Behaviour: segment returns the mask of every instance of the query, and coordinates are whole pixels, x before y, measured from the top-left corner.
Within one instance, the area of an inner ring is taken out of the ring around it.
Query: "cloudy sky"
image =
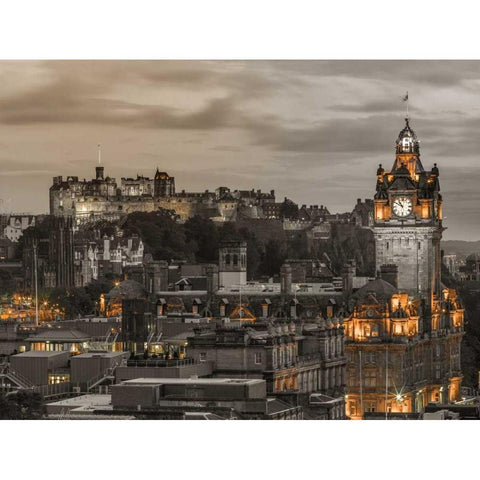
[[[275,189],[279,200],[286,196],[301,204],[324,204],[333,212],[351,210],[357,198],[372,198],[375,187],[375,174],[378,162],[390,169],[394,159],[394,142],[404,123],[405,105],[400,98],[409,90],[411,124],[420,140],[422,162],[427,170],[437,161],[445,204],[445,239],[480,240],[480,62],[446,61],[298,61],[0,61],[0,210],[39,213],[48,211],[48,189],[54,175],[77,175],[82,178],[91,178],[96,164],[97,144],[102,143],[102,158],[107,174],[117,178],[139,174],[152,176],[157,166],[176,177],[177,190],[201,191],[223,185],[233,188]]]

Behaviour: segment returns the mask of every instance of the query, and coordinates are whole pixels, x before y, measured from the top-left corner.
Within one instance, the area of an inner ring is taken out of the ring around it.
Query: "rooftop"
[[[92,338],[90,336],[81,331],[72,329],[73,330],[57,329],[51,329],[51,330],[42,332],[38,334],[28,337],[26,341],[35,342],[43,341],[66,342],[81,342],[90,340]]]
[[[121,351],[117,352],[108,352],[92,351],[94,352],[89,352],[77,355],[74,357],[75,359],[88,358],[96,358],[100,357],[105,358],[114,358],[124,356],[127,354],[129,355],[129,352],[125,352]]]
[[[25,352],[14,355],[14,357],[31,358],[42,358],[49,357],[64,356],[70,352],[62,351],[28,351],[26,352]]]
[[[68,412],[83,413],[81,412],[89,413],[100,407],[104,410],[112,409],[111,402],[111,394],[88,394],[49,403],[46,404],[48,414],[49,413],[54,413],[52,414],[68,411]]]
[[[230,385],[234,384],[249,385],[264,383],[264,380],[258,379],[243,379],[221,378],[191,378],[187,379],[183,378],[136,378],[138,379],[127,380],[120,383],[123,385],[155,385],[162,384],[169,385],[167,384],[176,385]]]

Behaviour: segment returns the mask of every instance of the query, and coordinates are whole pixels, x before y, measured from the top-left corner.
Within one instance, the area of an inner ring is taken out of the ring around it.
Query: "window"
[[[349,411],[352,416],[356,415],[356,407],[355,402],[351,401],[349,403]]]
[[[257,352],[256,354],[255,352],[255,360],[254,360],[256,365],[258,365],[262,363],[262,356],[261,352]]]
[[[367,412],[375,412],[376,410],[376,402],[367,402],[366,407]]]
[[[206,352],[201,352],[199,355],[199,361],[201,362],[205,362],[206,360]]]
[[[374,371],[367,371],[365,374],[365,380],[364,380],[366,388],[367,387],[376,387],[376,372]]]
[[[374,351],[368,351],[365,353],[366,363],[375,363],[376,361],[376,352]]]

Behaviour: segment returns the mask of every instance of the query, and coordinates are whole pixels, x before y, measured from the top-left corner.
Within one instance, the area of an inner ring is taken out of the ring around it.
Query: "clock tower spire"
[[[398,289],[412,295],[425,298],[430,304],[435,296],[440,297],[441,284],[440,275],[440,242],[442,234],[442,201],[439,182],[439,169],[435,163],[431,171],[426,171],[420,160],[419,140],[410,125],[410,120],[405,118],[405,126],[400,132],[395,144],[395,161],[390,172],[385,171],[381,164],[377,171],[377,183],[374,201],[374,228],[377,272],[384,265],[396,264],[398,268]]]

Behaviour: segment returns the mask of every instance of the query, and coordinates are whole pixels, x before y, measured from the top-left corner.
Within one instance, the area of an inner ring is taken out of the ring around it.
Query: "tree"
[[[0,270],[0,293],[2,294],[6,294],[10,295],[14,293],[15,291],[15,281],[11,273],[5,270]]]
[[[285,199],[283,203],[281,204],[279,213],[281,218],[292,219],[296,219],[298,215],[298,205],[296,204],[292,201],[286,198]]]
[[[22,390],[7,394],[0,394],[0,420],[29,420],[42,419],[46,412],[42,396],[39,393],[26,390]]]
[[[183,226],[176,223],[170,214],[162,210],[154,212],[136,212],[129,214],[123,226],[126,235],[138,234],[145,245],[145,253],[151,253],[155,260],[165,260],[178,259],[193,260],[194,256],[192,246],[187,244],[185,236],[185,230]]]
[[[58,305],[59,310],[63,312],[66,318],[74,318],[80,315],[87,315],[93,313],[94,307],[94,301],[84,288],[80,286],[80,288],[69,289],[59,288],[55,288],[51,290],[48,300],[51,305]]]
[[[218,258],[218,251],[220,234],[218,229],[212,221],[196,215],[188,220],[184,225],[187,244],[190,244],[198,262],[216,262]]]
[[[285,243],[277,239],[271,239],[266,243],[265,249],[259,269],[261,274],[272,276],[279,274],[280,269],[286,258],[286,247]]]

